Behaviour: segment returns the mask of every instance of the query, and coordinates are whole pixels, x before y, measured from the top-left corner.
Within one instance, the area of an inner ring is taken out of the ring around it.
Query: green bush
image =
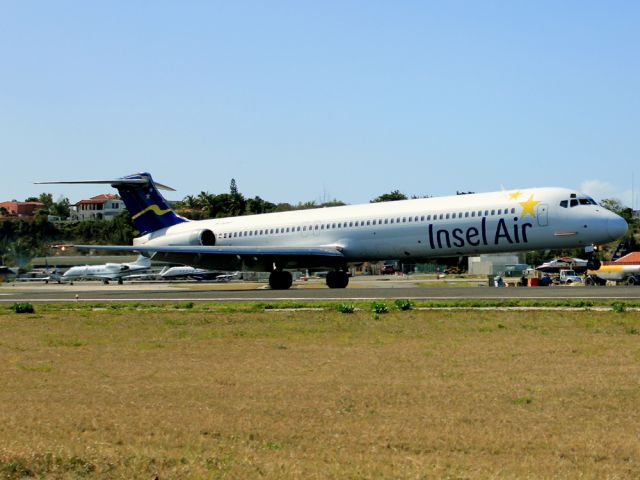
[[[612,308],[613,312],[620,313],[624,312],[626,311],[626,307],[624,303],[619,302],[615,302],[612,304]]]
[[[386,303],[378,302],[374,302],[372,305],[372,311],[376,313],[377,314],[382,314],[390,312]]]
[[[30,303],[25,303],[27,302],[23,303],[14,303],[10,308],[16,313],[34,313],[35,311],[33,305]]]
[[[412,309],[413,305],[413,304],[410,300],[402,299],[398,299],[394,302],[398,310],[405,311]]]
[[[341,303],[342,304],[338,304],[336,308],[338,312],[343,313],[352,313],[355,311],[355,307],[353,304]]]

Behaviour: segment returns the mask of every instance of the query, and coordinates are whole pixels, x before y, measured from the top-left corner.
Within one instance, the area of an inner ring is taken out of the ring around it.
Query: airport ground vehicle
[[[585,282],[586,285],[605,285],[607,281],[612,281],[618,284],[635,285],[640,285],[640,265],[620,265],[611,264],[607,265],[603,265],[597,270],[588,270]]]
[[[558,279],[560,284],[569,285],[577,283],[582,283],[582,278],[576,274],[575,270],[569,269],[560,270]]]

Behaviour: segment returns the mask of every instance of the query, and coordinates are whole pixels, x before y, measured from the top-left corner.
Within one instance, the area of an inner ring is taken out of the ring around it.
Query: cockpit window
[[[567,208],[568,206],[573,207],[580,205],[598,205],[593,198],[589,197],[576,198],[573,193],[570,200],[564,200],[560,201],[560,207]]]

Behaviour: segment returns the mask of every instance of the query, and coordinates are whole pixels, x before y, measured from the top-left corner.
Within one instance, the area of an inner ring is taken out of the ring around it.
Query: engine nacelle
[[[158,236],[157,238],[153,238],[142,245],[146,246],[214,246],[216,242],[215,234],[211,230],[205,229],[204,230],[194,231]]]

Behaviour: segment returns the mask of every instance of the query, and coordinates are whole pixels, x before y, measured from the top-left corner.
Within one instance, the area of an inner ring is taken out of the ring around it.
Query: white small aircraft
[[[73,283],[74,280],[83,279],[102,279],[104,284],[108,284],[110,280],[115,282],[117,279],[118,284],[122,284],[124,278],[135,276],[150,269],[151,263],[151,259],[140,255],[135,262],[125,263],[108,263],[100,265],[89,265],[72,267],[59,277],[59,281]]]
[[[565,257],[559,257],[544,263],[537,267],[536,270],[548,273],[558,273],[560,270],[571,269],[578,273],[584,273],[588,268],[589,260],[584,259]]]
[[[78,248],[141,252],[159,261],[227,271],[270,272],[269,283],[272,289],[288,289],[292,284],[291,269],[330,270],[325,282],[329,288],[345,288],[349,282],[348,265],[394,258],[409,262],[419,262],[437,258],[494,253],[584,247],[613,241],[625,234],[628,226],[624,219],[599,205],[588,196],[566,188],[537,188],[367,204],[193,221],[177,215],[157,190],[170,188],[154,182],[149,173],[140,173],[112,180],[47,182],[42,183],[110,184],[118,190],[135,226],[141,233],[132,246],[111,246],[79,245]]]
[[[193,266],[176,266],[163,268],[159,274],[160,277],[164,279],[190,278],[198,281],[207,280],[214,280],[224,282],[229,281],[238,276],[239,272],[236,272],[232,274],[228,274],[223,272],[192,267]]]

